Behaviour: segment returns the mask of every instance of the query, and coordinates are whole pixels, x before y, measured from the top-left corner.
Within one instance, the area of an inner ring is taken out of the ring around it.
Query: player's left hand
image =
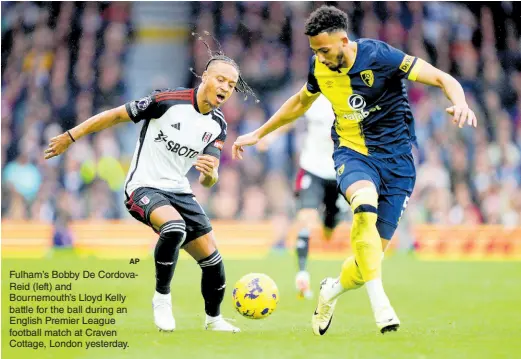
[[[452,120],[454,124],[458,124],[459,128],[462,128],[466,122],[470,126],[477,127],[477,120],[475,115],[473,111],[467,106],[457,106],[455,105],[448,108],[446,108],[446,112],[453,116]]]
[[[199,155],[194,165],[195,167],[199,172],[208,177],[213,176],[214,170],[216,167],[217,161],[216,157],[209,155]]]

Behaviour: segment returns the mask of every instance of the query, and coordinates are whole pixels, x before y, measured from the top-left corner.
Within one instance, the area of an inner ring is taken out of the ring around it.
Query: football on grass
[[[242,277],[235,285],[232,294],[234,307],[244,317],[252,319],[262,319],[271,315],[276,308],[279,300],[279,294],[278,289],[274,281],[267,275],[259,273],[251,273]]]

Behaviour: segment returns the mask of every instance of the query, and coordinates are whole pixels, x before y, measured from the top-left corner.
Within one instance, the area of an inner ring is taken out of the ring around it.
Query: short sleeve
[[[307,82],[306,86],[306,90],[310,93],[315,94],[321,91],[319,87],[318,82],[314,74],[315,68],[315,60],[316,56],[312,56],[310,62],[310,63]]]
[[[215,139],[207,145],[203,151],[203,154],[207,154],[215,157],[218,159],[220,159],[221,152],[224,146],[225,141],[227,136],[227,125],[224,119],[220,121],[219,120],[221,127],[221,132],[217,137],[216,139]]]
[[[161,117],[162,113],[159,102],[156,100],[154,95],[150,95],[138,100],[131,101],[125,104],[125,107],[130,118],[134,123],[138,123],[142,120],[146,120]]]
[[[378,56],[378,62],[382,64],[386,73],[387,73],[388,77],[397,77],[401,79],[406,78],[410,80],[415,81],[421,66],[421,61],[416,57],[407,54],[402,51],[391,46],[385,43],[381,42],[379,47]]]

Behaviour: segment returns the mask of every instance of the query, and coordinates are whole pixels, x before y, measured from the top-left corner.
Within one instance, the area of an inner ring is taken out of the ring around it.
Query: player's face
[[[213,61],[203,75],[203,84],[206,102],[213,108],[219,107],[227,101],[235,89],[239,76],[237,69],[232,65],[223,61]]]
[[[310,47],[316,55],[319,61],[333,71],[339,70],[340,68],[345,66],[346,62],[344,56],[344,48],[347,47],[348,41],[346,34],[342,31],[329,33],[324,32],[314,36],[309,36]]]

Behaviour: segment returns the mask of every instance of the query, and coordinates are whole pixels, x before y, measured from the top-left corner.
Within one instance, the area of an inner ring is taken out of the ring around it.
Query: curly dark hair
[[[348,31],[348,18],[347,14],[335,7],[323,5],[310,14],[305,24],[305,35],[310,36],[315,36],[323,32],[327,32],[328,33],[340,30]]]

